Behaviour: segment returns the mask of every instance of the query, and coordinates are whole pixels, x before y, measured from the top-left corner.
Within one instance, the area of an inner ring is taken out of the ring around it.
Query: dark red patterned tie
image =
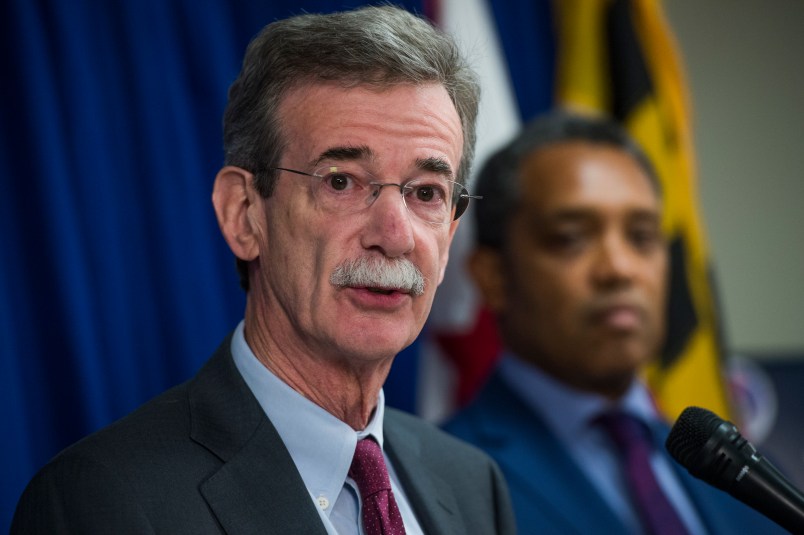
[[[362,518],[365,535],[405,535],[404,524],[392,491],[389,477],[381,448],[373,439],[367,438],[359,441],[348,474],[357,484],[362,500]]]
[[[688,532],[681,519],[656,480],[649,460],[652,449],[649,432],[644,423],[629,415],[619,412],[614,412],[600,415],[596,421],[607,431],[618,448],[622,458],[626,479],[631,491],[631,495],[647,532],[654,535],[684,535]]]

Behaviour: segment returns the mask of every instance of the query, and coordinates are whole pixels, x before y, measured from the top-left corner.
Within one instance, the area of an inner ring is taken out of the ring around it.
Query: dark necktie
[[[635,504],[646,531],[654,535],[684,535],[688,532],[673,506],[657,482],[649,458],[653,447],[647,427],[637,419],[621,412],[613,412],[600,415],[596,421],[607,431],[619,450],[627,482],[631,492],[632,499]]]
[[[389,477],[381,448],[373,439],[368,438],[358,441],[353,460],[348,474],[357,484],[362,501],[362,518],[365,535],[405,535],[405,530],[402,518],[392,492]]]

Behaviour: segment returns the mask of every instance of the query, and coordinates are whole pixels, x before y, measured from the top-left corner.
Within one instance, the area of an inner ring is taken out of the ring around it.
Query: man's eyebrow
[[[311,163],[311,167],[316,167],[321,163],[327,161],[342,161],[369,160],[374,158],[374,152],[367,146],[363,145],[361,146],[338,146],[329,148],[323,152],[315,159]]]
[[[594,211],[589,209],[578,207],[580,208],[563,208],[547,214],[540,214],[538,218],[541,222],[548,223],[557,223],[581,221],[594,219],[596,215]]]
[[[430,172],[445,176],[449,179],[453,179],[454,174],[451,166],[445,159],[438,157],[428,157],[430,158],[418,159],[416,161],[416,167],[421,170]]]
[[[539,220],[546,222],[553,222],[557,223],[578,221],[595,219],[599,217],[598,213],[595,209],[584,207],[565,207],[546,214],[539,214]],[[630,221],[640,221],[661,222],[661,213],[657,211],[650,209],[635,208],[627,212],[624,216]]]
[[[646,209],[642,209],[638,210],[634,210],[629,216],[630,220],[644,221],[648,221],[653,222],[660,223],[662,218],[662,214],[658,211]]]

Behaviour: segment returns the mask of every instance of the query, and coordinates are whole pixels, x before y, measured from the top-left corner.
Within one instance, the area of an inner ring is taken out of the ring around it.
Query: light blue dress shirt
[[[504,381],[540,416],[573,458],[604,499],[634,535],[643,533],[636,510],[628,497],[627,484],[621,469],[616,447],[605,431],[599,426],[592,424],[592,420],[603,411],[617,408],[638,418],[644,422],[652,422],[660,418],[649,392],[641,382],[635,381],[622,399],[616,404],[603,397],[571,388],[511,354],[505,354],[500,362],[499,371]],[[689,498],[665,457],[655,450],[650,460],[657,480],[667,496],[674,505],[690,533],[695,535],[707,533]]]
[[[360,519],[361,501],[355,482],[347,476],[358,440],[371,436],[383,447],[384,393],[380,391],[377,406],[367,427],[361,431],[357,431],[293,389],[268,370],[255,356],[244,338],[244,322],[240,321],[232,337],[231,351],[237,368],[284,442],[292,458],[329,534],[334,535],[363,535]],[[402,489],[390,460],[384,453],[392,488],[408,535],[424,535]]]

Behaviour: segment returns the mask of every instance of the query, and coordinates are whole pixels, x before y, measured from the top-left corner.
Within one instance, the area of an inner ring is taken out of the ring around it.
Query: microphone
[[[775,522],[792,533],[804,533],[804,494],[794,488],[768,460],[758,453],[754,446],[741,436],[734,424],[705,409],[697,407],[689,407],[684,410],[671,430],[665,445],[671,456],[694,476],[726,492]]]

